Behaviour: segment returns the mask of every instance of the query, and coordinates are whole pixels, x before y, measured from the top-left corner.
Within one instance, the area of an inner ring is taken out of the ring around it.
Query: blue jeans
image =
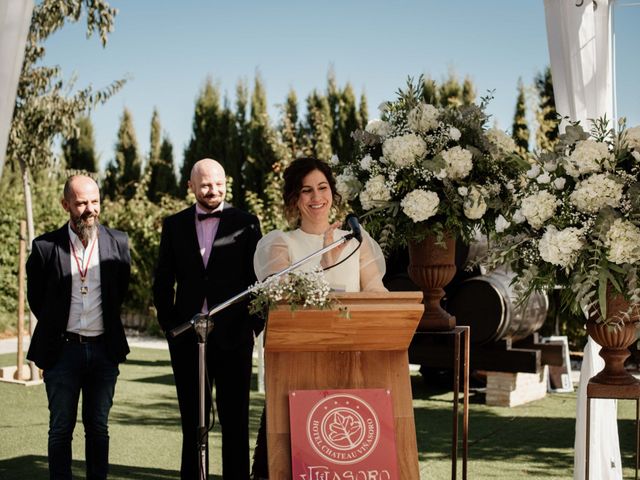
[[[109,438],[108,431],[108,416],[112,403],[117,377],[119,373],[118,364],[110,359],[107,355],[104,342],[90,343],[77,343],[65,342],[60,358],[54,366],[45,370],[43,375],[48,398],[50,414],[48,441],[48,452],[50,480],[68,480],[72,478],[71,469],[73,432],[76,422],[80,392],[82,392],[82,417],[85,433],[86,479],[91,480],[102,480],[107,478]]]

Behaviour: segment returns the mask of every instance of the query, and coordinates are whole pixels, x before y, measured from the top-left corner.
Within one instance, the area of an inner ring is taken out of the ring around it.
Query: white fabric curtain
[[[31,20],[33,5],[33,0],[1,0],[0,5],[0,178],[3,168],[13,112],[18,82],[24,58],[24,51]]]
[[[613,69],[613,38],[611,26],[614,0],[544,0],[547,33],[556,110],[560,114],[580,123],[586,131],[591,127],[590,120],[606,115],[609,120],[615,123],[614,110],[615,91]],[[590,425],[591,429],[589,470],[591,479],[606,480],[618,480],[622,478],[621,461],[617,425],[616,400],[592,400]],[[586,423],[586,387],[589,379],[603,368],[604,363],[598,354],[600,346],[589,337],[584,353],[577,396],[576,429],[574,449],[574,480],[585,480]],[[559,128],[562,133],[568,122],[563,121]]]
[[[579,120],[585,131],[591,127],[587,120],[606,115],[610,121],[614,120],[614,93],[612,18],[613,0],[544,0],[547,33],[556,109],[558,113],[573,120]],[[562,122],[561,131],[566,127],[566,122]]]

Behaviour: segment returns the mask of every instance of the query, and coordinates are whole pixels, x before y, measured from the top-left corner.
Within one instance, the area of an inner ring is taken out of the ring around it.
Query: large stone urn
[[[422,241],[409,243],[409,259],[408,274],[411,280],[423,290],[425,310],[417,330],[422,331],[445,331],[452,330],[455,326],[455,317],[449,314],[441,307],[440,302],[445,293],[443,289],[453,278],[456,272],[455,259],[455,239],[449,235],[445,235],[442,243],[437,243],[437,237],[431,235]]]
[[[607,322],[597,322],[596,319],[600,317],[600,311],[594,312],[587,321],[587,330],[590,336],[601,346],[600,355],[604,360],[605,364],[604,369],[590,380],[595,383],[611,385],[625,385],[639,383],[624,367],[624,362],[630,354],[628,348],[637,338],[639,314],[638,308],[634,309],[629,318],[625,318],[621,326],[607,325],[606,323],[615,323],[617,318],[623,318],[623,314],[629,310],[630,304],[620,295],[609,291],[607,295]]]

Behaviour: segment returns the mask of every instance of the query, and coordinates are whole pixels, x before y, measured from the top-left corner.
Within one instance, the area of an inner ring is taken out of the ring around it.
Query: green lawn
[[[553,394],[540,401],[516,408],[486,407],[479,396],[473,396],[470,408],[470,438],[469,479],[512,479],[522,476],[532,479],[572,479],[575,394]],[[111,450],[111,478],[117,480],[155,479],[178,479],[180,440],[179,416],[167,350],[134,349],[121,370],[110,420]],[[46,452],[48,414],[44,386],[29,387],[0,383],[0,478],[4,480],[44,480],[48,478]],[[450,478],[451,393],[425,387],[420,374],[412,378],[421,474],[422,479],[437,480]],[[621,442],[626,477],[631,477],[633,463],[635,404],[625,400],[619,404]],[[74,467],[78,478],[84,478],[84,455],[82,425],[77,426],[74,441]],[[220,478],[219,452],[220,440],[219,433],[215,428],[210,438],[213,478]],[[262,394],[252,393],[250,428],[255,435],[263,402]],[[0,365],[15,365],[15,354],[0,355]]]

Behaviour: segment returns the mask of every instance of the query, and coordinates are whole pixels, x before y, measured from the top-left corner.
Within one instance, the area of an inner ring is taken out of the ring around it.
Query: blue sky
[[[469,75],[481,96],[494,89],[494,99],[488,109],[498,126],[509,130],[513,116],[518,78],[531,87],[535,75],[549,63],[543,0],[399,0],[395,1],[325,0],[319,3],[300,0],[180,0],[110,0],[119,11],[107,47],[103,50],[97,38],[85,39],[84,24],[68,25],[48,40],[45,63],[61,65],[65,78],[77,74],[76,86],[104,87],[116,78],[131,77],[121,92],[92,113],[101,167],[113,158],[118,126],[124,106],[132,111],[140,150],[145,156],[149,148],[149,126],[154,106],[158,109],[163,129],[172,141],[177,164],[182,161],[182,153],[190,137],[195,98],[209,75],[233,103],[236,81],[244,78],[251,86],[258,71],[266,87],[270,112],[273,120],[289,89],[294,88],[301,103],[314,88],[325,90],[328,68],[333,67],[339,86],[350,82],[358,95],[367,93],[370,119],[377,116],[377,105],[392,97],[408,76],[428,75],[439,81],[453,71],[461,79]],[[615,15],[618,115],[626,116],[630,125],[640,124],[640,96],[637,90],[640,68],[637,57],[640,46],[640,7],[623,7],[632,0],[620,0]]]

